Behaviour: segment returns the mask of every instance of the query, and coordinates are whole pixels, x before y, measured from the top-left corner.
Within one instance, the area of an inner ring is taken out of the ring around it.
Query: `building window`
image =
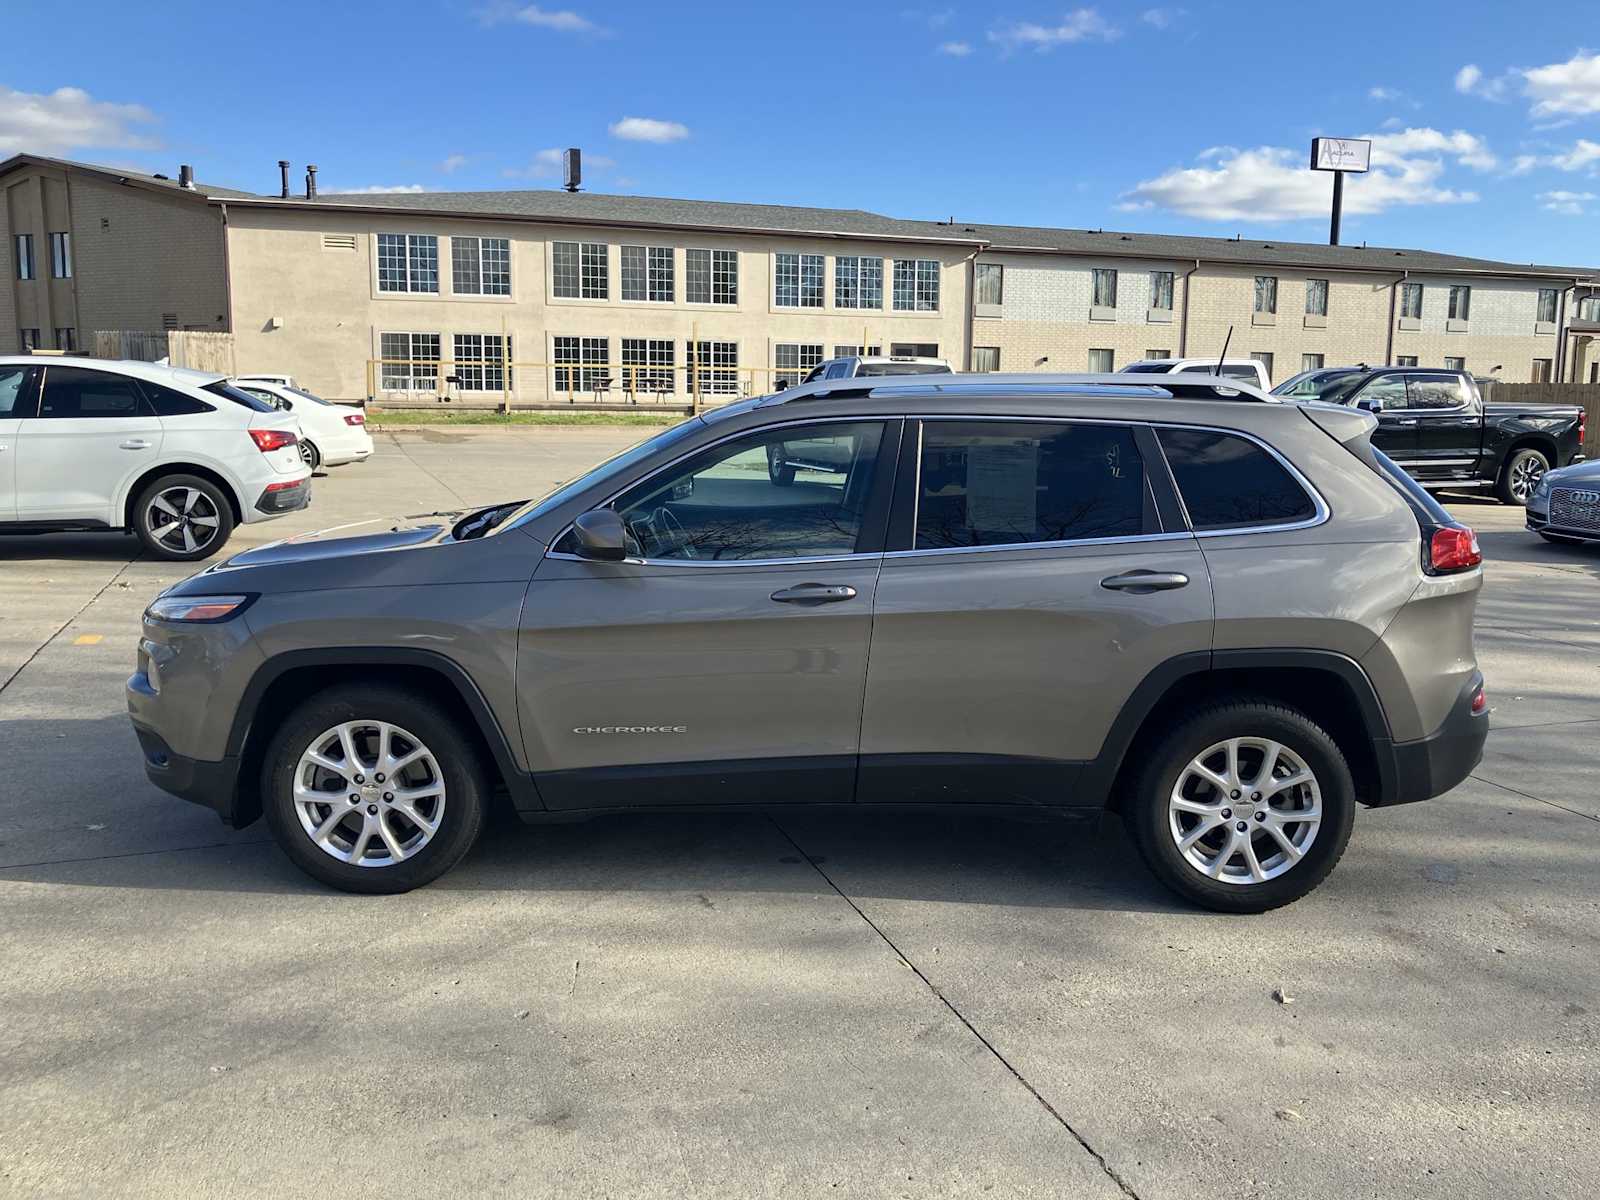
[[[1254,295],[1254,313],[1275,314],[1277,310],[1277,301],[1278,279],[1272,276],[1259,276],[1255,278]]]
[[[881,309],[883,305],[883,259],[879,257],[841,256],[835,259],[834,277],[835,281],[834,302],[836,308],[859,309]]]
[[[893,308],[898,311],[937,311],[939,307],[939,262],[932,260],[893,260]]]
[[[1401,289],[1401,310],[1400,315],[1405,318],[1420,319],[1422,315],[1424,286],[1419,283],[1404,283]]]
[[[1000,360],[1000,351],[998,347],[986,347],[974,346],[972,353],[972,371],[980,373],[994,372],[999,370]]]
[[[1444,369],[1462,371],[1466,370],[1466,361],[1464,357],[1446,357],[1444,360]]]
[[[934,358],[938,357],[939,349],[937,343],[890,343],[890,355],[896,357],[917,357]],[[876,353],[875,347],[868,353]]]
[[[608,337],[557,336],[553,340],[554,388],[559,392],[596,391],[602,381],[610,378]]]
[[[774,304],[781,307],[820,308],[824,307],[824,256],[815,254],[775,253]]]
[[[1448,319],[1453,320],[1466,321],[1470,320],[1470,310],[1471,290],[1470,286],[1460,285],[1450,286],[1449,294]]]
[[[1274,356],[1272,352],[1263,352],[1259,351],[1251,353],[1250,358],[1262,365],[1269,380],[1271,379],[1274,362]]]
[[[675,370],[675,342],[669,339],[623,338],[621,342],[622,384],[626,392],[645,392],[670,393],[676,391]]]
[[[836,344],[833,348],[833,357],[874,356],[882,355],[882,346],[876,345],[863,347],[858,345],[842,345]]]
[[[1091,302],[1094,307],[1115,308],[1117,304],[1117,271],[1113,269],[1092,269],[1092,298]]]
[[[1172,310],[1174,306],[1174,273],[1170,271],[1152,271],[1149,276],[1150,288],[1150,308],[1158,310]]]
[[[78,350],[75,327],[56,327],[54,331],[56,349],[71,352]]]
[[[451,237],[452,289],[455,294],[510,296],[510,255],[508,238]]]
[[[1328,301],[1329,281],[1325,279],[1307,279],[1306,284],[1306,314],[1326,317],[1328,310]]]
[[[66,232],[54,232],[49,235],[52,261],[52,277],[63,279],[72,278],[72,264],[70,234]]]
[[[1144,354],[1144,360],[1170,360],[1172,356],[1170,349],[1145,349]]]
[[[1403,367],[1414,367],[1418,366],[1418,357],[1414,355],[1402,355],[1396,357],[1396,365]]]
[[[460,391],[501,391],[511,387],[512,381],[508,368],[511,346],[510,336],[497,334],[455,334],[454,339],[454,371]]]
[[[723,342],[702,341],[690,344],[694,379],[698,391],[703,394],[736,394],[738,390],[738,346],[736,342]]]
[[[1537,313],[1536,318],[1537,322],[1554,324],[1557,319],[1558,303],[1558,289],[1540,289],[1538,293]]]
[[[21,328],[19,332],[19,342],[23,353],[30,353],[43,347],[39,328]]]
[[[1003,303],[1003,265],[980,263],[975,265],[975,278],[976,304],[998,306]]]
[[[777,369],[774,378],[774,390],[781,390],[795,385],[802,381],[809,372],[823,361],[823,344],[779,343],[774,346],[774,364]]]
[[[1301,368],[1303,372],[1323,369],[1325,363],[1325,355],[1321,353],[1304,353],[1302,357]]]
[[[1586,321],[1600,321],[1600,296],[1590,295],[1579,300],[1577,308],[1578,319]]]
[[[690,249],[685,251],[686,269],[686,303],[734,305],[738,303],[738,260],[736,251],[723,250]]]
[[[380,357],[381,389],[388,391],[437,391],[441,342],[439,333],[386,333],[380,334]]]
[[[15,235],[16,278],[20,280],[31,280],[35,278],[35,267],[32,235],[24,233]]]
[[[1543,383],[1551,382],[1553,377],[1553,360],[1549,358],[1535,358],[1532,364],[1532,381]]]
[[[553,242],[552,249],[553,292],[557,298],[570,299],[605,300],[609,298],[609,245],[602,243]]]
[[[1090,349],[1088,353],[1088,372],[1093,373],[1114,373],[1115,354],[1113,349],[1105,349]]]
[[[675,277],[672,247],[625,245],[621,247],[622,296],[623,301],[672,303],[675,299]]]
[[[439,289],[437,237],[430,235],[378,234],[378,291],[393,293],[437,293]]]

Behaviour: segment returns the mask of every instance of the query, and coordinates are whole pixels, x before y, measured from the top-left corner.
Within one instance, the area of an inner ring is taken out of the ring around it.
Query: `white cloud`
[[[1570,150],[1544,155],[1528,154],[1517,156],[1513,163],[1513,173],[1522,174],[1537,168],[1547,167],[1569,172],[1586,171],[1592,174],[1600,173],[1600,143],[1579,137]]]
[[[1534,101],[1531,113],[1536,119],[1574,115],[1581,116],[1600,113],[1600,54],[1580,51],[1567,61],[1522,71],[1526,95]]]
[[[508,168],[502,171],[502,175],[508,178],[556,179],[563,176],[563,150],[559,148],[546,148],[537,152],[527,166],[519,168]],[[605,171],[615,166],[615,159],[601,155],[592,155],[585,153],[582,157],[582,168],[585,173]]]
[[[339,189],[331,194],[351,195],[366,194],[412,194],[425,192],[430,190],[421,184],[407,184],[405,185],[372,185],[361,187]]]
[[[1484,77],[1480,67],[1474,64],[1467,64],[1460,68],[1455,77],[1454,84],[1456,91],[1465,94],[1471,94]]]
[[[1585,214],[1585,205],[1597,199],[1596,193],[1555,190],[1541,193],[1537,197],[1543,209],[1563,215],[1578,216]]]
[[[970,55],[973,49],[969,42],[962,41],[948,41],[941,44],[938,48],[939,52],[946,55],[957,57],[964,57]]]
[[[1018,22],[1002,28],[990,30],[987,35],[988,40],[1008,52],[1025,49],[1047,52],[1061,45],[1090,41],[1110,41],[1120,36],[1120,30],[1111,25],[1094,8],[1080,8],[1068,12],[1058,24],[1046,25],[1030,22]]]
[[[1509,72],[1496,77],[1488,77],[1477,64],[1467,64],[1459,69],[1454,80],[1455,91],[1465,95],[1474,95],[1484,99],[1497,102],[1505,99],[1510,84],[1514,82],[1516,72]]]
[[[63,87],[48,93],[29,93],[0,86],[0,153],[7,154],[26,151],[45,154],[56,154],[81,148],[154,149],[159,143],[136,127],[155,123],[155,115],[141,105],[99,101],[77,87]]]
[[[507,23],[521,24],[563,33],[592,34],[605,32],[601,27],[589,19],[572,10],[552,10],[542,8],[535,4],[520,5],[501,1],[480,9],[477,14],[481,23],[488,25]]]
[[[681,123],[653,118],[626,116],[609,127],[610,133],[615,137],[626,140],[659,143],[667,143],[686,139],[689,135],[689,129]]]
[[[1404,95],[1397,90],[1381,86],[1374,86],[1369,89],[1368,98],[1382,102],[1390,102],[1400,100]]]
[[[1129,211],[1158,208],[1205,220],[1283,221],[1326,217],[1330,207],[1331,181],[1327,173],[1307,170],[1304,151],[1268,146],[1251,149],[1212,147],[1197,157],[1200,166],[1176,168],[1139,184],[1124,194],[1119,208]],[[1431,129],[1407,129],[1401,132],[1369,135],[1373,143],[1371,172],[1346,176],[1345,211],[1353,215],[1374,214],[1399,206],[1475,203],[1478,194],[1443,184],[1447,160],[1479,170],[1489,170],[1496,161],[1481,138],[1461,131],[1446,133]]]
[[[1177,22],[1187,15],[1187,10],[1180,8],[1151,8],[1142,12],[1139,17],[1140,21],[1158,30],[1164,31],[1169,29]]]
[[[441,161],[438,168],[440,172],[447,174],[454,173],[467,163],[467,155],[457,153],[449,155]]]

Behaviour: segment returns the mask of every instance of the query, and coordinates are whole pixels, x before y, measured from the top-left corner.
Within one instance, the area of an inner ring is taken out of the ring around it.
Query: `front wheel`
[[[170,475],[151,481],[134,500],[131,516],[134,530],[147,551],[157,558],[168,561],[195,561],[212,555],[226,543],[235,524],[231,505],[218,487],[207,479],[190,475]]]
[[[1502,502],[1518,506],[1526,506],[1540,480],[1549,468],[1549,462],[1540,451],[1530,448],[1523,448],[1514,452],[1507,461],[1496,487],[1496,494]]]
[[[1204,709],[1181,723],[1152,747],[1123,808],[1124,821],[1145,862],[1164,885],[1200,906],[1221,912],[1258,913],[1290,903],[1312,891],[1336,865],[1351,835],[1355,805],[1353,781],[1346,760],[1330,736],[1304,714],[1267,700],[1239,700]]]
[[[431,882],[461,859],[475,843],[483,827],[489,784],[477,749],[452,715],[420,694],[398,687],[356,684],[328,690],[304,702],[279,726],[266,751],[262,773],[265,815],[276,841],[293,862],[312,877],[344,891],[374,894],[401,893]]]

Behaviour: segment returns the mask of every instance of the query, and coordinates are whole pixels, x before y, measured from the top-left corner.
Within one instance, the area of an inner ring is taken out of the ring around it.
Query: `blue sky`
[[[0,154],[25,149],[172,173],[191,161],[203,182],[274,191],[277,159],[318,163],[322,190],[550,187],[559,182],[552,151],[583,146],[590,190],[870,209],[897,216],[1324,241],[1328,177],[1304,170],[1312,135],[1375,136],[1374,172],[1348,187],[1344,239],[1549,263],[1600,266],[1600,56],[1577,39],[1600,34],[1573,6],[1345,1],[1335,10],[1296,3],[1046,4],[1031,0],[986,0],[986,4],[653,4],[581,0],[391,0],[390,4],[77,4],[70,36],[57,36],[60,6],[12,0],[8,28],[30,34],[0,70]]]

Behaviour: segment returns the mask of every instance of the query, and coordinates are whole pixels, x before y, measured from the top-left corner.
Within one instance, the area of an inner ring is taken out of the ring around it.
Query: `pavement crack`
[[[1571,814],[1593,822],[1600,822],[1600,817],[1543,798],[1474,773],[1469,776],[1474,780],[1509,792],[1524,798]]]
[[[805,851],[791,834],[768,812],[768,820],[800,856],[884,943],[905,966],[912,971],[933,996],[972,1034],[989,1053],[1080,1146],[1097,1164],[1110,1181],[1130,1200],[1140,1200],[1139,1195],[1129,1183],[1087,1139],[1039,1091],[898,946],[878,924],[849,896],[839,886],[814,858]]]
[[[117,581],[127,569],[142,558],[142,549],[117,570],[109,579],[59,626],[55,632],[38,645],[16,669],[0,683],[0,692],[4,692],[23,672],[46,649]]]
[[[435,473],[423,465],[408,452],[403,442],[391,431],[388,435],[391,443],[411,465],[436,482],[458,503],[465,505],[465,499]]]
[[[52,859],[0,865],[0,872],[47,866],[79,864],[153,855],[181,853],[227,847],[267,845],[272,843],[271,837],[244,841],[224,841],[187,846],[160,848],[143,851],[135,851],[69,858]]]

